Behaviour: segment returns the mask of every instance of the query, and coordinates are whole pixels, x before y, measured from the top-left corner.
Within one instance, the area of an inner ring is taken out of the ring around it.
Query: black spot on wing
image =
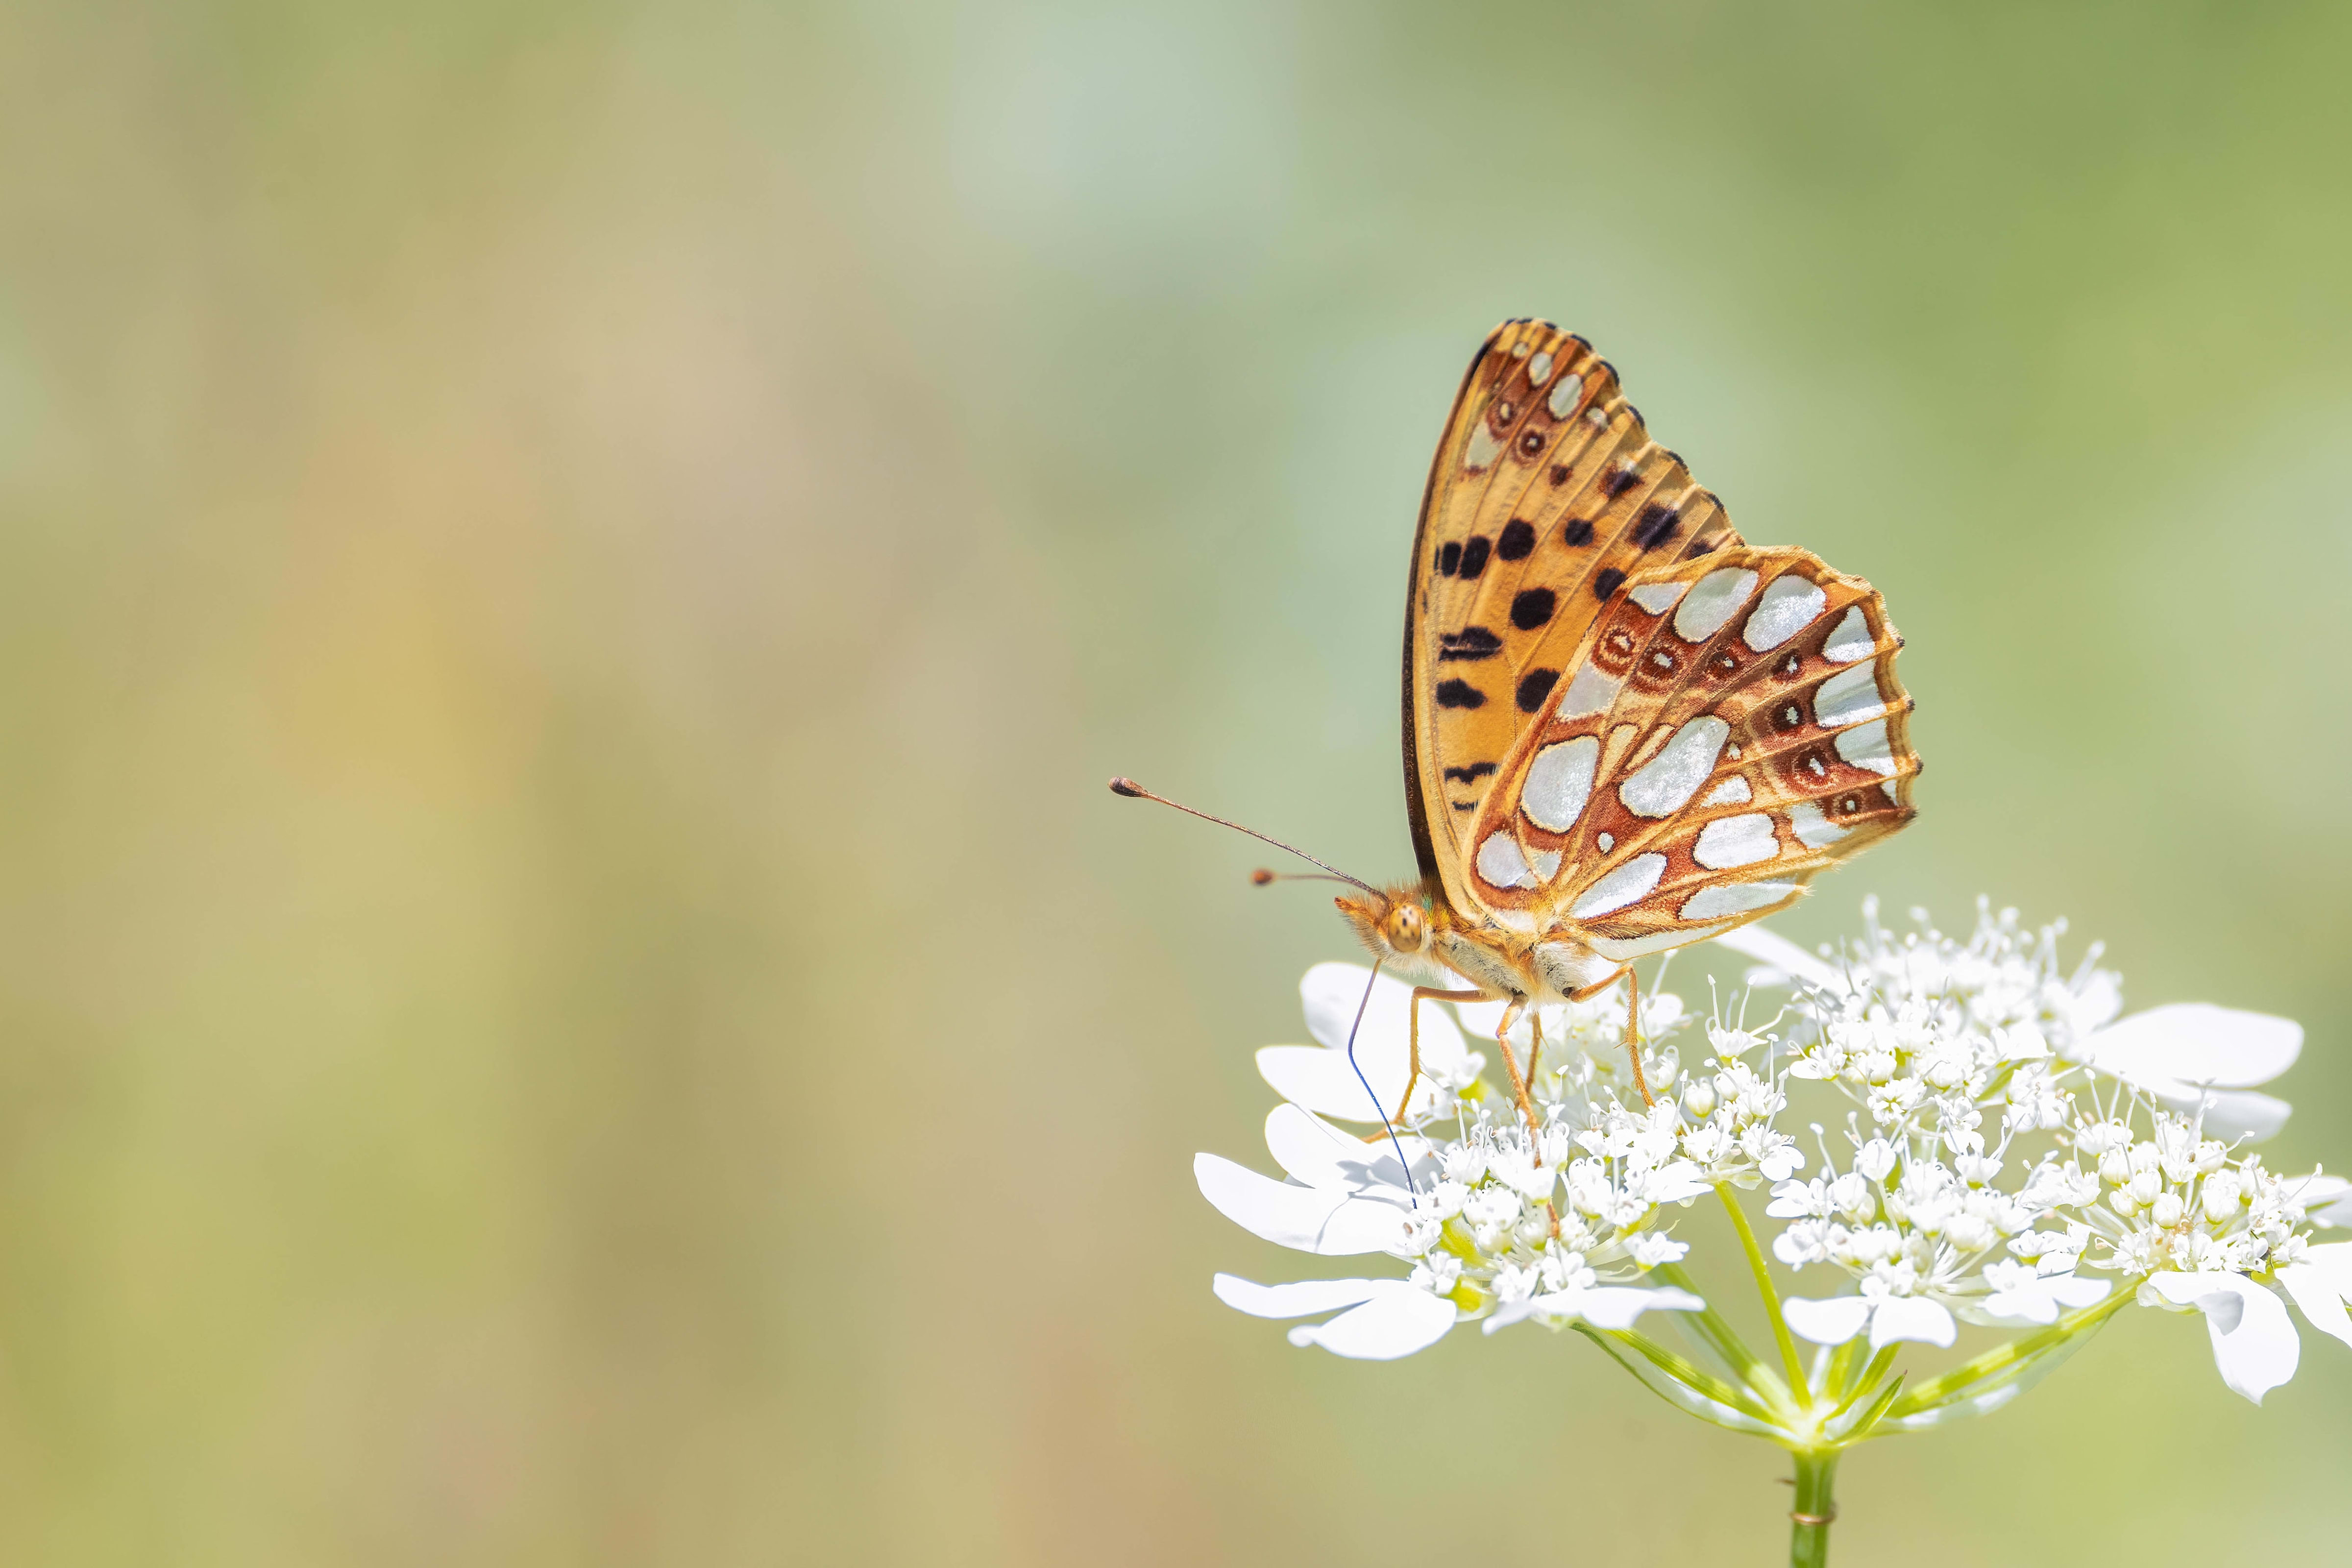
[[[1484,705],[1486,699],[1485,694],[1460,678],[1446,679],[1436,688],[1435,696],[1438,705],[1443,708],[1465,709],[1474,710]]]
[[[1505,561],[1517,561],[1524,559],[1533,552],[1535,542],[1534,526],[1524,520],[1512,520],[1501,531],[1495,549],[1496,556]]]
[[[1553,590],[1547,588],[1534,588],[1522,591],[1516,595],[1511,605],[1510,616],[1514,626],[1522,630],[1532,630],[1548,623],[1555,612],[1557,601]]]
[[[1563,543],[1572,547],[1580,547],[1591,543],[1594,534],[1594,526],[1591,520],[1570,520],[1564,526],[1562,534]]]
[[[1515,695],[1516,704],[1521,712],[1535,713],[1542,705],[1559,679],[1559,672],[1552,669],[1538,668],[1530,671],[1519,683]]]
[[[1564,484],[1571,473],[1570,466],[1563,464],[1555,464],[1549,470],[1549,482],[1556,487]]]
[[[1604,478],[1601,487],[1604,495],[1613,499],[1636,487],[1642,480],[1637,469],[1629,465],[1612,470]]]
[[[1631,533],[1633,542],[1645,552],[1672,539],[1677,531],[1680,514],[1672,507],[1653,503],[1643,508]]]
[[[1606,602],[1625,581],[1626,574],[1618,568],[1608,568],[1598,574],[1592,584],[1592,589],[1595,598]]]
[[[1444,776],[1447,781],[1472,783],[1482,777],[1493,774],[1497,772],[1497,763],[1491,762],[1482,762],[1465,766],[1448,767],[1444,770]]]
[[[1441,576],[1454,576],[1459,567],[1463,552],[1461,543],[1457,541],[1450,541],[1442,545],[1438,552],[1436,569]]]
[[[1456,633],[1441,634],[1440,661],[1465,660],[1481,660],[1493,657],[1502,647],[1501,639],[1486,628],[1473,626]]]
[[[1489,556],[1491,542],[1485,535],[1474,535],[1464,545],[1458,574],[1464,580],[1475,580],[1482,574]]]

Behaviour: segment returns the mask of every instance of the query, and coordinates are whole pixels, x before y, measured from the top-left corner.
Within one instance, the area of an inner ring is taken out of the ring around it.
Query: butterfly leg
[[[1423,1000],[1463,1002],[1484,1000],[1485,994],[1475,989],[1454,990],[1433,987],[1415,986],[1409,1004],[1409,1039],[1410,1058],[1409,1079],[1392,1122],[1400,1127],[1404,1124],[1405,1111],[1421,1072],[1418,1039],[1418,1006]],[[1364,1142],[1376,1142],[1387,1135],[1383,1132],[1370,1135]]]
[[[1420,1063],[1418,1036],[1418,1006],[1423,1000],[1464,1002],[1484,999],[1484,993],[1474,989],[1457,990],[1422,986],[1415,986],[1409,1005],[1409,1034],[1410,1061],[1409,1079],[1394,1121],[1402,1125],[1411,1095],[1420,1075]]]
[[[1625,1038],[1635,1085],[1641,1094],[1646,1108],[1654,1106],[1655,1100],[1647,1083],[1643,1066],[1638,1025],[1638,1006],[1639,997],[1638,976],[1630,964],[1626,972],[1628,990],[1628,1010]]]
[[[1638,980],[1630,965],[1624,973],[1629,991],[1627,1023],[1624,1042],[1629,1054],[1635,1083],[1647,1107],[1655,1105],[1655,1099],[1648,1086],[1642,1064],[1638,1034]],[[1590,1000],[1615,984],[1615,976],[1609,980],[1570,994],[1570,1000],[1577,1002]]]
[[[1509,1047],[1507,1037],[1528,1005],[1525,997],[1512,999],[1504,1014],[1496,1036],[1496,1043],[1511,1081],[1517,1103],[1528,1123],[1532,1137],[1540,1137],[1541,1125],[1531,1101],[1528,1077],[1523,1074]]]

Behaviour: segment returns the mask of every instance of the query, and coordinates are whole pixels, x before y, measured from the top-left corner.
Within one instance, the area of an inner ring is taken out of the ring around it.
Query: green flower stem
[[[1865,1342],[1858,1335],[1835,1347],[1825,1371],[1818,1395],[1834,1405],[1844,1403],[1851,1392],[1863,1385],[1851,1382]]]
[[[1695,1415],[1727,1430],[1745,1432],[1760,1428],[1769,1432],[1769,1423],[1748,1415],[1744,1410],[1715,1402],[1711,1397],[1668,1379],[1645,1373],[1632,1357],[1612,1342],[1609,1331],[1597,1330],[1585,1321],[1571,1322],[1570,1328],[1586,1337],[1643,1387],[1682,1413]],[[1696,1408],[1696,1403],[1703,1400],[1717,1405],[1728,1421],[1710,1412]],[[1680,1397],[1669,1392],[1670,1388],[1680,1391]]]
[[[1871,1402],[1839,1436],[1837,1441],[1840,1447],[1851,1447],[1869,1437],[1899,1395],[1905,1381],[1905,1375],[1897,1375],[1874,1394]]]
[[[1748,1391],[1729,1383],[1633,1330],[1603,1330],[1595,1331],[1610,1341],[1635,1351],[1676,1381],[1718,1403],[1765,1423],[1774,1423],[1779,1417]]]
[[[1795,1450],[1795,1501],[1791,1511],[1792,1526],[1790,1557],[1790,1568],[1823,1568],[1828,1560],[1828,1530],[1835,1515],[1833,1479],[1838,1455],[1835,1449]]]
[[[1784,1320],[1776,1289],[1770,1280],[1766,1261],[1752,1228],[1738,1203],[1728,1184],[1717,1184],[1716,1189],[1738,1232],[1777,1341],[1791,1388],[1806,1387],[1805,1371],[1791,1333]]]
[[[1964,1395],[1973,1384],[1997,1376],[2030,1357],[2103,1323],[2105,1320],[2134,1299],[2136,1281],[2123,1281],[2105,1300],[2062,1316],[2049,1328],[2012,1340],[1910,1390],[1887,1414],[1896,1419]]]
[[[1899,1342],[1890,1342],[1873,1355],[1860,1376],[1840,1392],[1831,1415],[1840,1415],[1876,1387],[1891,1368],[1899,1350]],[[1849,1344],[1860,1344],[1864,1341],[1858,1334]]]
[[[1679,1314],[1679,1320],[1777,1413],[1783,1415],[1793,1407],[1793,1394],[1761,1361],[1711,1304],[1697,1311]],[[1704,1300],[1705,1296],[1681,1264],[1664,1264],[1652,1270],[1653,1276]]]

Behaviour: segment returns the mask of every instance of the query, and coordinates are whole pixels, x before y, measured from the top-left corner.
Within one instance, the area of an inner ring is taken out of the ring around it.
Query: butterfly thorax
[[[1455,989],[1466,984],[1496,999],[1559,1000],[1612,980],[1623,966],[1602,958],[1565,926],[1557,926],[1536,938],[1513,932],[1496,921],[1460,916],[1424,881],[1396,885],[1366,896],[1342,895],[1334,902],[1385,971],[1423,984]]]

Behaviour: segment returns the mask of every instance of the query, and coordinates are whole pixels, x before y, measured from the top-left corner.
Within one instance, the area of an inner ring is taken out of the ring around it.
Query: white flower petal
[[[2095,971],[2089,978],[2083,991],[2075,994],[2065,1011],[2077,1037],[2085,1037],[2111,1023],[2122,1012],[2122,998],[2117,976],[2110,972]]]
[[[1508,1004],[1500,1000],[1453,1004],[1454,1010],[1462,1028],[1481,1038],[1492,1040]],[[1465,980],[1459,988],[1466,988],[1469,983]],[[1524,1023],[1519,1033],[1525,1033]]]
[[[1530,1297],[1499,1305],[1482,1323],[1482,1332],[1488,1336],[1536,1315],[1539,1303],[1547,1299],[1542,1297]]]
[[[1298,1325],[1288,1331],[1290,1342],[1297,1346],[1315,1345],[1339,1355],[1355,1359],[1391,1360],[1412,1354],[1438,1342],[1454,1327],[1457,1314],[1454,1304],[1408,1285],[1384,1293],[1319,1325]]]
[[[1402,1248],[1408,1211],[1392,1204],[1333,1189],[1319,1189],[1277,1182],[1222,1157],[1203,1152],[1195,1156],[1195,1178],[1204,1197],[1229,1219],[1260,1237],[1300,1250],[1328,1256],[1346,1256]]]
[[[2229,1141],[2261,1142],[2275,1135],[2284,1126],[2294,1109],[2289,1102],[2270,1095],[2250,1090],[2210,1090],[2204,1103],[2202,1127],[2205,1135]]]
[[[1689,1311],[1705,1310],[1704,1300],[1680,1289],[1602,1286],[1582,1290],[1580,1310],[1584,1320],[1598,1328],[1609,1330],[1630,1329],[1644,1311],[1657,1310]]]
[[[1717,943],[1752,959],[1780,976],[1819,987],[1836,994],[1844,994],[1849,988],[1845,975],[1836,966],[1757,923],[1738,927],[1714,939]],[[1750,973],[1750,984],[1774,984],[1774,980]]]
[[[2207,1089],[2171,1079],[2135,1074],[2117,1074],[2135,1087],[2147,1093],[2167,1109],[2183,1117],[2200,1119],[2204,1134],[2230,1142],[2240,1138],[2261,1142],[2282,1130],[2293,1110],[2289,1102],[2258,1091]]]
[[[1304,1015],[1312,1037],[1328,1048],[1342,1048],[1370,975],[1368,966],[1345,963],[1321,963],[1312,965],[1301,979],[1300,991]],[[1371,1042],[1381,1011],[1378,1005],[1381,994],[1402,984],[1394,977],[1384,975],[1373,990],[1374,1001],[1365,1006],[1365,1031],[1359,1036],[1360,1051]]]
[[[1958,1325],[1951,1313],[1940,1303],[1923,1298],[1887,1298],[1880,1300],[1871,1318],[1871,1344],[1874,1351],[1890,1342],[1904,1341],[1931,1343],[1947,1349],[1955,1342]]]
[[[1359,1052],[1359,1060],[1365,1069],[1360,1080],[1342,1053],[1310,1046],[1276,1046],[1260,1048],[1255,1058],[1263,1079],[1285,1100],[1318,1114],[1356,1122],[1380,1122],[1383,1112],[1393,1112],[1404,1089],[1405,1071],[1401,1064],[1392,1074],[1379,1070]],[[1433,1089],[1425,1085],[1415,1091],[1416,1101],[1425,1101]]]
[[[1799,1337],[1817,1344],[1833,1346],[1846,1342],[1861,1331],[1871,1316],[1871,1301],[1860,1296],[1814,1300],[1793,1298],[1782,1301],[1782,1316],[1790,1331]]]
[[[1486,1318],[1481,1326],[1483,1335],[1491,1336],[1502,1329],[1525,1321],[1535,1314],[1537,1302],[1540,1298],[1530,1297],[1499,1305]]]
[[[1309,1030],[1321,1047],[1282,1046],[1265,1047],[1256,1054],[1261,1074],[1286,1099],[1319,1113],[1357,1121],[1380,1121],[1382,1111],[1394,1112],[1410,1074],[1409,1010],[1412,986],[1383,973],[1375,985],[1356,1037],[1355,1062],[1363,1079],[1349,1063],[1346,1047],[1370,971],[1360,965],[1328,963],[1313,966],[1301,982],[1301,997]],[[1421,1042],[1423,1067],[1455,1079],[1464,1075],[1468,1057],[1458,1030],[1441,1005],[1424,1003],[1421,1009]],[[1416,1086],[1409,1115],[1428,1110],[1438,1090],[1427,1069]]]
[[[1644,1310],[1704,1310],[1704,1300],[1678,1289],[1602,1286],[1578,1288],[1541,1294],[1500,1306],[1486,1321],[1482,1330],[1488,1334],[1532,1317],[1560,1322],[1581,1319],[1605,1331],[1631,1329]]]
[[[2200,1004],[2175,1004],[2133,1015],[2089,1037],[2077,1054],[2102,1069],[2130,1079],[2143,1077],[2224,1089],[2243,1089],[2267,1082],[2293,1066],[2303,1043],[2303,1027],[2290,1019]]]
[[[1714,1190],[1701,1167],[1692,1161],[1677,1159],[1650,1173],[1641,1186],[1640,1194],[1653,1204],[1686,1202]]]
[[[2299,1361],[2299,1340],[2284,1304],[2272,1292],[2241,1276],[2221,1272],[2161,1272],[2149,1276],[2147,1285],[2175,1304],[2196,1306],[2205,1316],[2217,1368],[2225,1384],[2258,1405],[2268,1391],[2292,1379]]]
[[[1402,1280],[1361,1279],[1303,1281],[1271,1286],[1262,1285],[1221,1272],[1213,1279],[1213,1292],[1225,1304],[1253,1316],[1273,1319],[1297,1317],[1360,1304],[1392,1289],[1413,1289]]]
[[[2059,1314],[2058,1305],[2053,1294],[2029,1288],[2021,1290],[1996,1292],[1984,1299],[1970,1321],[1999,1322],[2028,1322],[2045,1325],[2054,1322]]]
[[[2308,1246],[2305,1250],[2305,1262],[2320,1268],[2334,1281],[2341,1295],[2352,1300],[2352,1241]]]
[[[1356,1193],[1379,1195],[1394,1204],[1409,1201],[1404,1173],[1386,1135],[1377,1134],[1370,1142],[1337,1129],[1292,1102],[1276,1106],[1265,1122],[1267,1149],[1289,1176],[1310,1186],[1343,1188]],[[1420,1162],[1430,1150],[1425,1140],[1403,1133],[1399,1139],[1408,1158]]]
[[[2319,1265],[2305,1263],[2284,1266],[2277,1270],[2277,1277],[2298,1309],[2314,1327],[2352,1346],[2352,1316],[2348,1316],[2333,1270]]]
[[[2086,1279],[2069,1275],[2049,1277],[2042,1282],[2060,1305],[2069,1310],[2080,1310],[2103,1300],[2112,1292],[2112,1282],[2101,1279]]]
[[[2042,1324],[2053,1323],[2062,1310],[2089,1306],[2106,1298],[2112,1288],[2108,1281],[2079,1279],[2070,1273],[2036,1277],[2027,1266],[1996,1262],[1985,1270],[1988,1283],[2010,1283],[2011,1289],[1997,1289],[1973,1310],[1964,1304],[1960,1313],[1973,1322],[2026,1321]]]
[[[2289,1179],[2287,1191],[2296,1203],[2303,1204],[2312,1222],[2324,1226],[2352,1226],[2352,1181],[2342,1176],[2315,1173],[2307,1176]]]
[[[1363,965],[1327,962],[1312,966],[1301,982],[1301,998],[1309,1032],[1316,1040],[1331,1050],[1344,1052],[1370,971]],[[1397,977],[1383,973],[1374,985],[1357,1036],[1357,1055],[1369,1072],[1373,1062],[1395,1064],[1399,1091],[1410,1051],[1408,1010],[1412,986]],[[1421,1041],[1423,1061],[1449,1070],[1460,1066],[1466,1056],[1460,1033],[1442,1004],[1425,1003],[1421,1006]]]

